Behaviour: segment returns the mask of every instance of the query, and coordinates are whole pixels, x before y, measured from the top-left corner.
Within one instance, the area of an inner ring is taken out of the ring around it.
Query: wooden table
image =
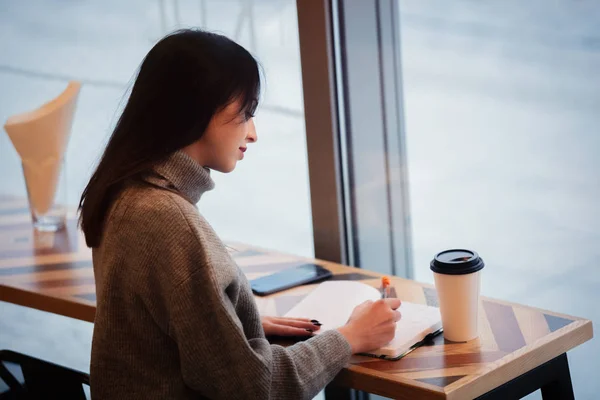
[[[504,399],[517,398],[542,387],[545,398],[569,399],[573,396],[566,355],[567,351],[591,339],[593,334],[591,321],[504,301],[482,298],[480,309],[480,338],[469,343],[448,343],[438,336],[434,345],[418,349],[400,361],[392,362],[357,356],[353,357],[350,364],[335,379],[334,384],[398,399],[466,399]],[[86,246],[73,218],[69,219],[66,231],[54,234],[33,233],[27,204],[21,199],[0,197],[0,300],[87,321],[93,322],[95,310],[95,289],[90,250]],[[265,250],[241,244],[232,244],[232,256],[247,276],[251,279],[312,260]],[[283,315],[316,286],[306,285],[264,298],[255,298],[261,313],[265,315]],[[406,301],[437,306],[436,290],[431,286],[395,277],[392,281],[396,296]],[[371,285],[378,285],[380,274],[322,261],[315,261],[334,272],[334,280],[358,280]]]

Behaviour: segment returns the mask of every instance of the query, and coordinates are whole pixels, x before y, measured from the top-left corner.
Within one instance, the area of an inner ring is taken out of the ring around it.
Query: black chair
[[[66,399],[81,400],[87,399],[82,385],[89,385],[89,375],[85,373],[19,353],[8,350],[0,350],[0,378],[9,388],[8,392],[0,394],[0,400]],[[19,366],[22,372],[23,380],[14,376],[15,366]]]

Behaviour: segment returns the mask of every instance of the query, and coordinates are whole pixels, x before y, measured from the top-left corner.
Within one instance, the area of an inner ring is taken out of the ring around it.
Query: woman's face
[[[234,101],[222,110],[214,115],[202,137],[195,143],[189,146],[189,154],[204,166],[217,171],[225,173],[233,171],[236,166],[237,162],[243,159],[248,143],[253,143],[257,141],[257,136],[253,119],[254,118],[239,114],[239,101]]]

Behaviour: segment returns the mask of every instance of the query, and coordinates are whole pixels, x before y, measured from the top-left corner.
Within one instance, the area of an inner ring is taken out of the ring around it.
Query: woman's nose
[[[246,136],[248,142],[254,143],[258,140],[253,117],[251,118],[249,122],[249,128],[248,132],[247,137]]]

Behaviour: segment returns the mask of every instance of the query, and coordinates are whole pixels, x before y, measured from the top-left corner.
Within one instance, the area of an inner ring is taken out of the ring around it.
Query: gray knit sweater
[[[182,152],[177,152],[143,179],[129,184],[112,206],[107,216],[101,246],[92,250],[97,293],[97,307],[93,338],[91,365],[91,392],[94,400],[111,399],[306,399],[314,397],[349,361],[351,347],[338,331],[329,331],[286,348],[270,344],[266,339],[248,281],[229,255],[224,245],[195,206],[202,194],[214,186],[210,173]]]

